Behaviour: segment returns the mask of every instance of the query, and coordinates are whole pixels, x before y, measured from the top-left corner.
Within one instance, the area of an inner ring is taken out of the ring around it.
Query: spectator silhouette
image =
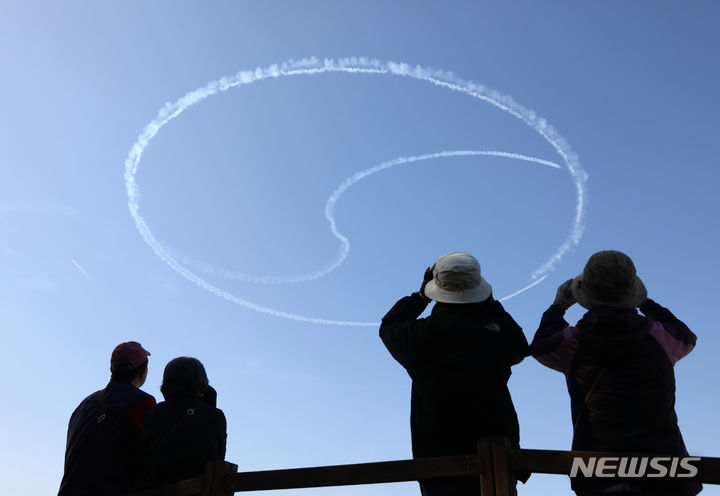
[[[628,256],[618,251],[600,251],[590,257],[581,275],[562,284],[558,289],[555,300],[544,314],[531,346],[532,355],[541,363],[565,374],[571,402],[572,419],[574,423],[572,450],[648,453],[675,456],[688,456],[678,425],[675,410],[675,382],[673,365],[695,348],[696,336],[667,309],[648,298],[645,286],[637,276],[634,264]],[[598,478],[575,477],[570,484],[579,496],[605,495],[692,496],[701,490],[701,484],[674,480]],[[576,301],[589,310],[575,326],[569,326],[562,315]],[[644,316],[636,311],[638,306]]]
[[[393,357],[406,369],[412,380],[411,411],[411,428],[413,457],[421,457],[477,453],[477,438],[494,435],[505,435],[515,446],[519,446],[519,427],[517,417],[507,385],[511,372],[511,366],[520,362],[528,353],[527,341],[521,329],[498,301],[493,299],[491,286],[482,277],[479,262],[468,253],[455,252],[440,257],[434,266],[426,270],[421,290],[399,300],[382,319],[380,336]],[[458,496],[480,494],[479,479],[472,477],[420,482],[421,493],[425,496]],[[429,317],[418,319],[431,300],[437,301]]]
[[[149,353],[138,342],[130,341],[118,345],[113,351],[111,357],[111,378],[105,389],[93,393],[83,400],[72,414],[68,428],[64,473],[57,496],[116,496],[130,491],[140,468],[140,439],[144,416],[155,404],[155,398],[139,389],[147,378]]]
[[[154,487],[204,475],[207,462],[224,460],[226,448],[226,419],[222,411],[216,408],[216,392],[209,384],[205,369],[198,359],[187,357],[181,357],[171,360],[165,367],[161,389],[165,401],[161,402],[147,415],[143,430],[143,450],[144,470],[138,481],[138,488]]]

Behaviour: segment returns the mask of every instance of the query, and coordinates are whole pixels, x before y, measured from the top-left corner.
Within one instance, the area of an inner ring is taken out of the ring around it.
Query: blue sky
[[[248,470],[409,458],[409,378],[381,345],[376,328],[321,325],[284,319],[246,309],[199,288],[162,262],[140,236],[129,213],[123,165],[138,135],[164,104],[221,77],[293,59],[362,56],[441,69],[509,96],[546,119],[567,141],[589,175],[583,237],[540,284],[504,303],[530,339],[558,284],[581,271],[588,256],[599,249],[621,249],[632,256],[652,298],[669,307],[699,335],[698,348],[676,367],[679,424],[692,455],[720,456],[713,384],[718,378],[716,321],[718,229],[717,171],[719,6],[713,2],[330,2],[48,2],[11,0],[0,4],[0,147],[3,151],[0,187],[0,321],[4,339],[2,366],[7,404],[0,414],[1,477],[11,494],[53,494],[61,478],[67,420],[80,399],[107,382],[110,350],[121,341],[140,340],[152,353],[146,390],[158,398],[163,366],[175,356],[191,355],[203,360],[229,422],[227,459]],[[217,269],[201,277],[237,297],[281,311],[334,320],[377,322],[398,298],[418,289],[424,269],[445,252],[465,249],[478,257],[497,297],[532,283],[531,275],[569,235],[578,193],[560,156],[533,128],[487,103],[407,77],[335,73],[264,80],[235,88],[193,106],[161,130],[146,149],[137,172],[141,212],[157,239],[174,254]],[[563,377],[529,359],[515,367],[510,387],[520,419],[522,444],[528,448],[569,449],[571,434],[569,407]],[[563,170],[496,156],[440,158],[385,169],[353,185],[336,204],[335,221],[352,246],[346,260],[326,277],[306,282],[270,285],[219,278],[217,270],[281,277],[316,271],[332,261],[340,248],[322,212],[329,195],[352,174],[398,157],[437,153],[443,150],[494,150],[533,156],[562,164]],[[418,494],[415,484],[298,491],[292,494]],[[519,494],[571,494],[567,478],[535,475]],[[720,494],[720,489],[708,485],[703,494]],[[580,309],[570,310],[569,321],[581,317]]]

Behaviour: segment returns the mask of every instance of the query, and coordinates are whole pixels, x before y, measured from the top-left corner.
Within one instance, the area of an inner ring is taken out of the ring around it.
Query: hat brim
[[[588,293],[582,285],[583,275],[581,274],[572,280],[571,287],[572,292],[579,304],[587,309],[598,307],[637,308],[647,297],[647,290],[640,278],[635,275],[635,280],[631,289],[621,300],[615,301],[609,301],[601,299]]]
[[[473,303],[486,300],[492,293],[492,286],[482,277],[479,285],[473,288],[460,291],[452,291],[440,288],[436,285],[434,280],[429,281],[425,287],[425,295],[432,300],[443,303]]]

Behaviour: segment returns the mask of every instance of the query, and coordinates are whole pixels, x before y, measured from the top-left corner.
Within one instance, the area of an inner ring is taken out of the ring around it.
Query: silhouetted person
[[[138,488],[154,487],[204,475],[207,462],[224,460],[226,448],[226,419],[222,411],[215,407],[216,392],[209,384],[205,369],[198,359],[187,357],[180,357],[172,360],[165,367],[161,389],[165,401],[161,402],[147,415],[143,430],[143,458],[145,466],[143,472],[138,481]]]
[[[144,416],[156,403],[152,396],[140,390],[147,377],[149,353],[139,343],[131,341],[118,345],[111,354],[111,380],[103,390],[94,393],[83,400],[73,413],[69,421],[64,472],[58,496],[113,496],[123,494],[131,490],[140,468],[140,439]]]
[[[521,329],[498,301],[493,299],[491,286],[482,278],[478,261],[468,253],[456,252],[441,256],[433,267],[427,269],[420,291],[399,300],[381,321],[380,336],[393,357],[405,368],[412,379],[411,424],[413,457],[423,457],[477,453],[477,438],[503,434],[517,447],[519,443],[519,427],[517,417],[507,385],[511,372],[511,366],[520,362],[528,353],[527,341]],[[423,496],[455,496],[476,495],[480,493],[479,478],[471,477],[419,482]],[[437,302],[427,318],[418,318],[432,299]]]
[[[572,419],[574,423],[572,450],[644,453],[677,457],[688,456],[678,425],[675,410],[675,382],[673,365],[695,348],[696,336],[667,309],[648,298],[645,286],[637,276],[633,261],[620,251],[600,251],[590,257],[581,275],[562,284],[558,289],[555,301],[544,314],[531,346],[533,356],[543,364],[565,374],[571,402]],[[580,496],[596,495],[693,496],[701,490],[701,484],[674,480],[599,478],[576,477],[571,480],[573,490]],[[589,310],[575,326],[570,326],[562,316],[575,301]]]

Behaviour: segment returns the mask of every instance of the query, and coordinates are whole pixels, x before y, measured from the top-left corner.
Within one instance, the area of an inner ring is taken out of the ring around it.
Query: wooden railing
[[[478,476],[482,496],[513,496],[515,484],[514,473],[522,472],[570,475],[574,458],[581,458],[587,462],[592,457],[654,457],[660,455],[595,452],[512,449],[508,440],[502,437],[479,439],[477,455],[449,456],[396,461],[248,472],[237,472],[237,465],[225,461],[208,463],[205,476],[187,480],[153,489],[135,492],[127,496],[230,496],[238,492],[400,482],[426,480],[457,476]],[[720,484],[720,458],[700,457],[692,465],[697,468],[697,475],[681,479],[685,481],[697,481],[708,484]]]

